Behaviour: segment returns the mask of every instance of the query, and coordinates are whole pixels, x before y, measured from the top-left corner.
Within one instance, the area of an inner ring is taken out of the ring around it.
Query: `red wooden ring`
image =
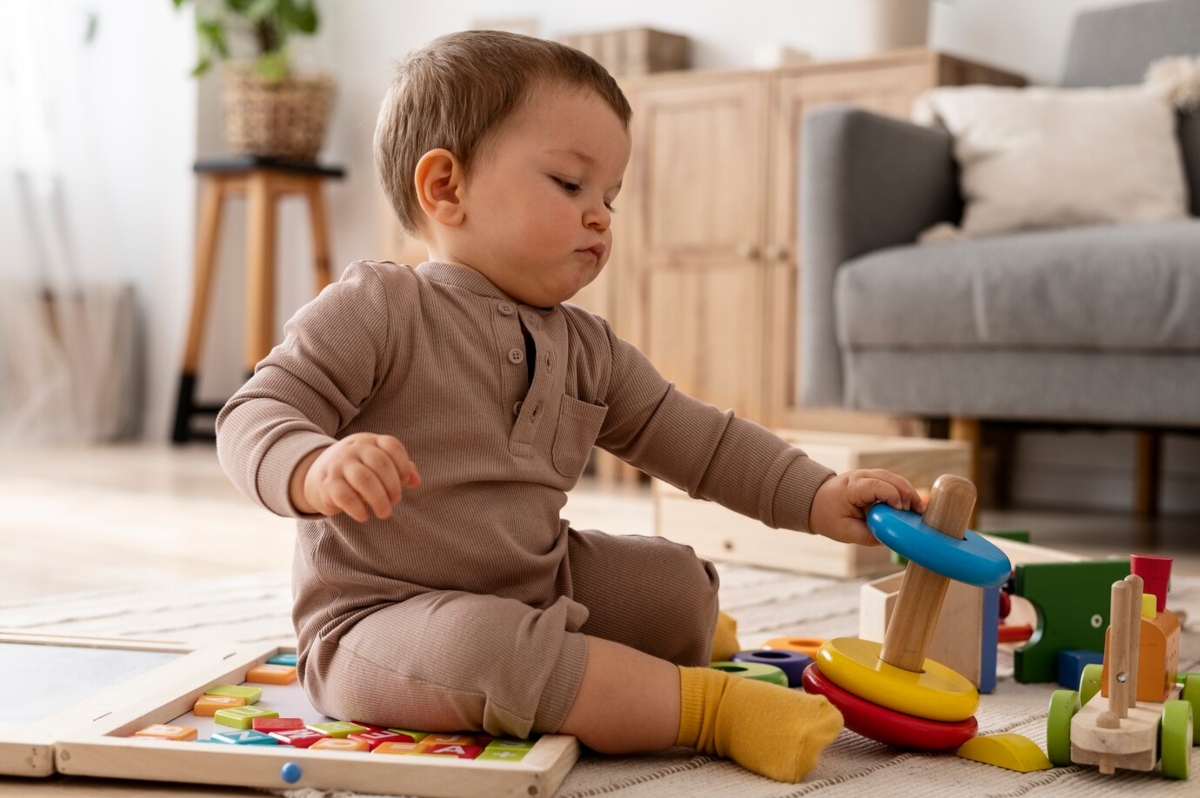
[[[817,665],[813,664],[806,668],[801,679],[806,692],[825,696],[842,714],[847,728],[861,735],[885,744],[913,750],[940,751],[957,748],[977,734],[977,719],[973,716],[963,721],[951,722],[933,721],[897,712],[871,703],[837,686],[821,673]]]

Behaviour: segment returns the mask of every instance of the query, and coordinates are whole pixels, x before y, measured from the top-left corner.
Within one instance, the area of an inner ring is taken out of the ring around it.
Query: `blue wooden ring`
[[[895,509],[883,503],[877,503],[868,510],[866,522],[871,532],[884,546],[930,570],[954,580],[981,587],[991,588],[1003,585],[1009,578],[1012,567],[1007,557],[993,544],[973,531],[967,530],[964,539],[959,540],[944,534],[924,523],[922,516],[914,512]]]
[[[738,652],[731,657],[731,661],[742,662],[753,662],[775,666],[782,670],[787,677],[788,687],[798,687],[801,683],[803,672],[814,661],[808,656],[798,652],[770,649],[772,650],[749,650]]]

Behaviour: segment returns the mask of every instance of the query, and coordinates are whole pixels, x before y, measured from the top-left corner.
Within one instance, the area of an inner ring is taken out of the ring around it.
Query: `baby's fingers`
[[[387,490],[381,480],[371,468],[362,463],[352,463],[346,467],[345,472],[346,479],[350,486],[355,490],[361,501],[370,507],[378,518],[386,518],[390,516],[392,511],[392,503]],[[368,519],[354,516],[356,520],[363,521]]]
[[[861,476],[850,481],[849,496],[851,503],[859,507],[866,508],[876,503],[883,502],[896,509],[906,509],[900,490],[890,482],[872,477]]]
[[[353,487],[343,478],[337,478],[332,481],[326,491],[329,501],[335,506],[335,511],[328,514],[333,515],[338,511],[344,511],[355,520],[361,522],[367,521],[370,514],[367,506]]]
[[[878,480],[887,483],[895,488],[899,497],[899,503],[887,502],[896,509],[913,510],[919,512],[923,511],[923,501],[918,492],[908,480],[892,472],[882,469],[868,469],[860,472],[862,476]]]

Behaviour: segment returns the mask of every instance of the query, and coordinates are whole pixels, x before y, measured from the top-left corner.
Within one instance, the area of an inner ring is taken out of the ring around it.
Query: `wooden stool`
[[[222,405],[197,405],[194,397],[200,351],[212,283],[222,210],[227,196],[245,195],[247,199],[246,320],[244,363],[247,379],[273,346],[274,329],[275,200],[295,193],[308,197],[317,293],[332,281],[326,216],[321,183],[327,178],[340,179],[345,175],[342,168],[299,164],[248,156],[197,161],[194,168],[202,183],[201,213],[197,241],[191,314],[183,359],[172,438],[177,444],[194,439],[214,439],[214,432],[193,433],[190,422],[193,414],[216,415]]]

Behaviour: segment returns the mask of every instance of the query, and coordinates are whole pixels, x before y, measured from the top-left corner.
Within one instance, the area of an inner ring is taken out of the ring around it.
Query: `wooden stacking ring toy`
[[[793,651],[775,650],[748,650],[736,653],[731,657],[732,662],[765,664],[776,667],[783,671],[787,678],[787,686],[796,687],[800,685],[803,672],[813,661],[810,656]]]
[[[805,689],[825,695],[840,711],[856,713],[856,732],[881,742],[921,750],[931,750],[930,741],[913,725],[913,718],[941,724],[967,724],[954,730],[960,735],[976,725],[973,715],[978,705],[978,692],[967,678],[925,657],[951,579],[982,587],[998,587],[1006,582],[1012,569],[1007,557],[986,539],[966,529],[977,496],[974,484],[962,477],[943,475],[933,485],[924,517],[877,503],[867,514],[867,526],[879,541],[910,559],[883,643],[844,638],[827,641],[816,653],[811,690],[806,676]],[[865,715],[859,701],[888,711]],[[958,740],[946,748],[966,742],[962,737],[944,737],[939,741]],[[852,707],[845,694],[856,699]]]
[[[843,716],[846,728],[859,734],[889,745],[917,750],[942,751],[957,748],[975,736],[978,729],[977,721],[974,716],[955,722],[940,722],[900,713],[874,704],[838,687],[823,674],[818,665],[813,664],[804,671],[802,683],[807,693],[824,695],[836,706]]]

